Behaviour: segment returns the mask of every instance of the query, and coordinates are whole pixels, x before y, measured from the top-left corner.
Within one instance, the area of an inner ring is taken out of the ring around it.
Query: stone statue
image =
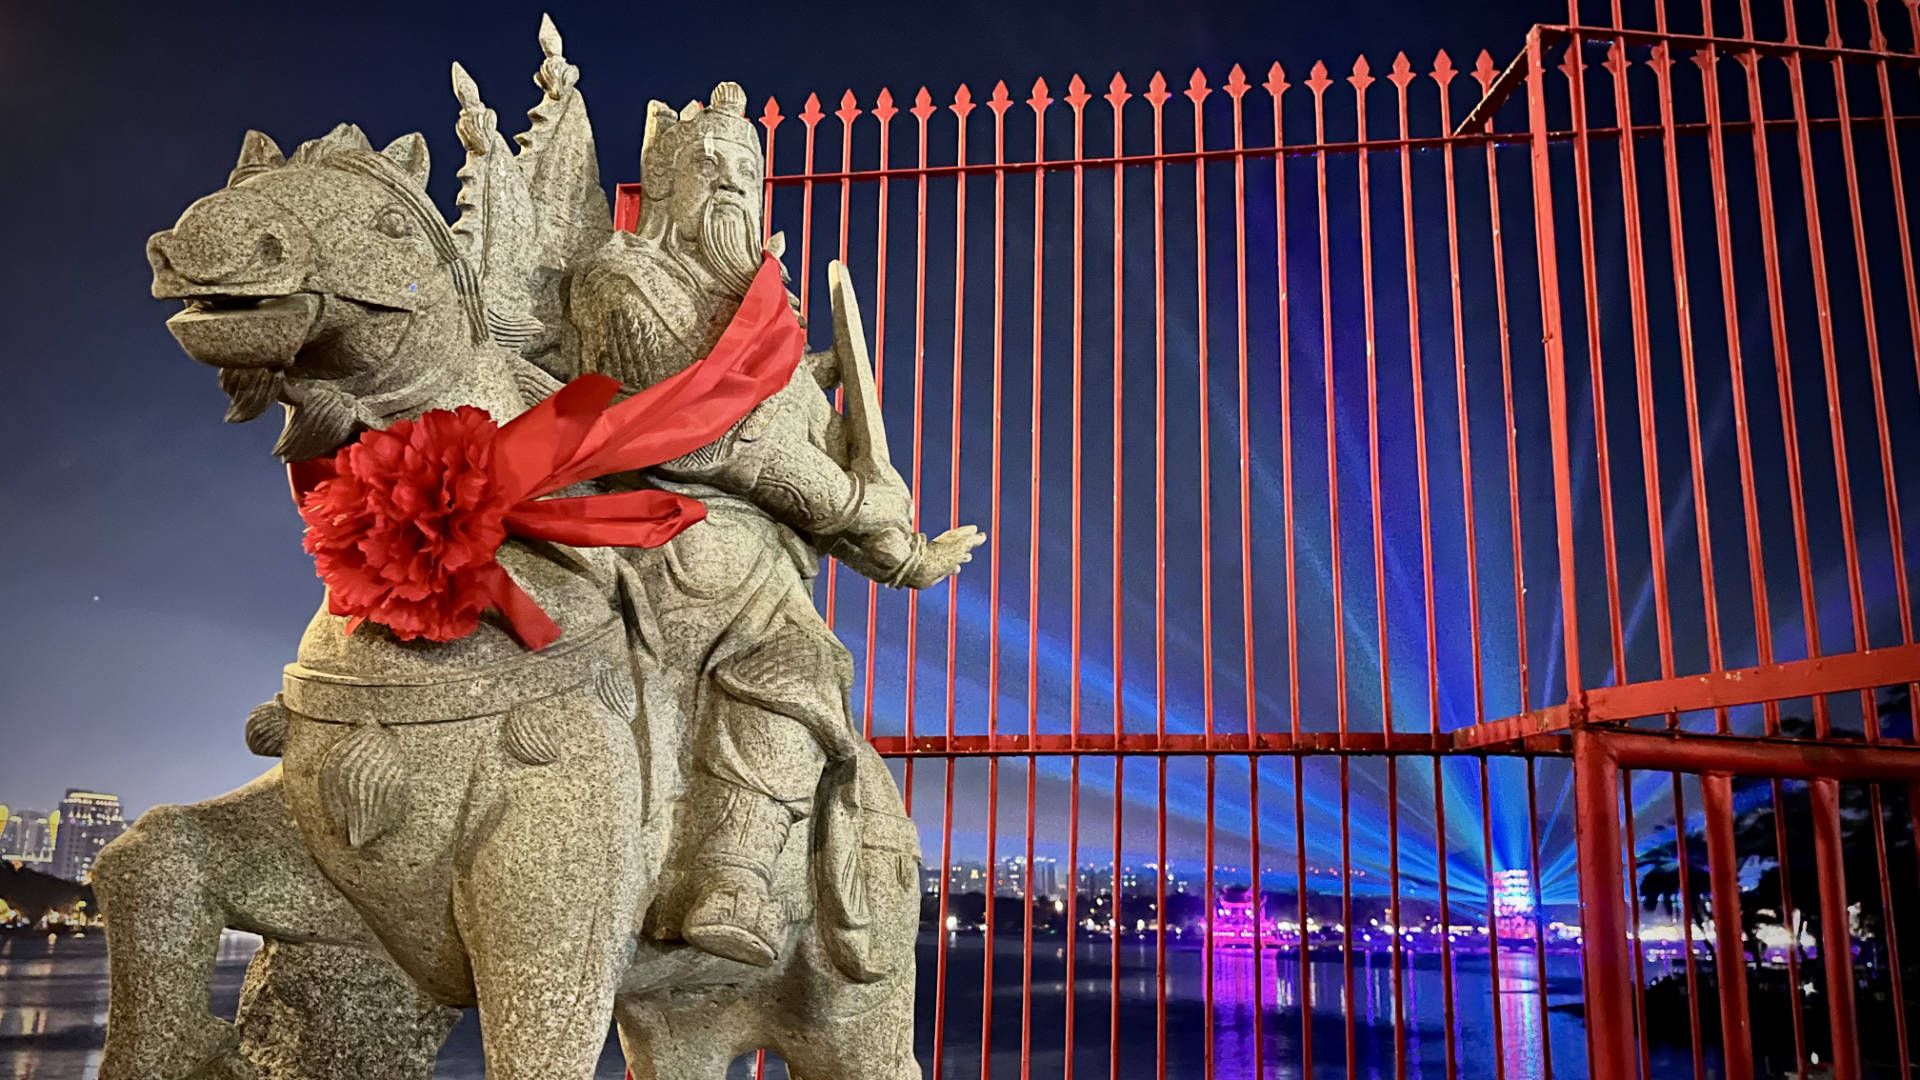
[[[113,986],[102,1078],[426,1078],[453,1007],[478,1007],[491,1079],[591,1077],[611,1018],[638,1080],[717,1078],[740,1052],[769,1047],[803,1080],[902,1080],[920,1075],[912,1053],[913,950],[919,917],[917,836],[884,763],[853,733],[847,699],[851,659],[813,611],[805,583],[825,550],[878,581],[922,588],[957,572],[980,537],[970,528],[929,539],[911,530],[907,491],[887,462],[860,343],[844,332],[834,352],[808,357],[793,381],[712,445],[647,473],[594,482],[598,489],[654,485],[700,496],[709,516],[660,548],[643,551],[508,540],[497,559],[562,630],[557,643],[531,653],[495,619],[453,642],[411,641],[319,611],[277,696],[248,718],[248,744],[283,763],[230,796],[151,812],[100,857],[95,878],[108,922]],[[601,370],[642,388],[698,358],[741,295],[741,260],[758,260],[758,150],[732,83],[673,118],[655,105],[646,150],[648,225],[639,238],[611,235],[578,77],[548,21],[531,129],[510,149],[470,77],[456,66],[463,216],[450,228],[426,198],[427,152],[417,134],[377,150],[346,124],[289,155],[250,132],[230,181],[149,242],[155,296],[186,301],[168,325],[189,355],[218,369],[236,421],[287,406],[278,455],[291,463],[328,454],[371,429],[433,409],[478,405],[502,423],[553,392],[576,369]],[[225,926],[264,934],[236,1032],[207,1011],[213,948]],[[838,323],[858,327],[850,291],[837,269]],[[838,381],[852,398],[844,421],[822,391]]]

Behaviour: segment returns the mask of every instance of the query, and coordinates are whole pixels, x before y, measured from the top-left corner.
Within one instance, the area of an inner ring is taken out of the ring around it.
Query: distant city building
[[[4,825],[0,825],[0,859],[19,862],[23,864],[47,864],[53,859],[57,825],[60,817],[59,813],[29,810],[17,810],[6,814]]]
[[[1507,869],[1494,874],[1494,903],[1496,932],[1501,939],[1530,940],[1534,937],[1536,924],[1532,874],[1527,869]]]
[[[1028,877],[1025,856],[1012,856],[1001,861],[996,883],[996,893],[1001,896],[1018,897],[1027,895]],[[1032,895],[1037,898],[1050,898],[1060,895],[1058,865],[1054,858],[1036,857],[1033,864],[1032,883]]]
[[[89,878],[94,862],[102,848],[125,831],[127,827],[118,795],[74,790],[69,790],[59,809],[60,818],[53,848],[52,873],[56,876],[73,882],[85,882]]]
[[[1085,865],[1078,870],[1078,884],[1080,891],[1090,896],[1111,895],[1114,875],[1111,866],[1101,866]]]

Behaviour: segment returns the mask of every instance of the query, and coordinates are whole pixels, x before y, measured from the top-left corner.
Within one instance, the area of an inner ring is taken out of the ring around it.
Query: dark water
[[[106,1012],[106,942],[98,933],[82,938],[0,937],[0,1080],[81,1080],[96,1068]],[[1555,1009],[1543,1016],[1532,954],[1503,954],[1498,994],[1485,956],[1460,956],[1455,963],[1455,1048],[1461,1077],[1493,1077],[1497,1047],[1513,1080],[1548,1075],[1571,1080],[1586,1077],[1584,1033],[1580,1017]],[[1215,954],[1213,1052],[1218,1077],[1255,1076],[1254,1009],[1256,978],[1260,987],[1264,1069],[1260,1078],[1303,1078],[1297,960],[1266,954],[1257,973],[1250,952],[1224,949]],[[1063,1070],[1066,1017],[1065,952],[1060,942],[1036,942],[1031,984],[1031,1022],[1024,1025],[1022,945],[1017,938],[995,942],[990,1076],[1019,1077],[1023,1026],[1028,1030],[1033,1076],[1055,1076]],[[978,934],[950,938],[943,1078],[980,1076],[983,948]],[[1123,943],[1119,979],[1120,1076],[1152,1077],[1160,1033],[1153,946]],[[1170,948],[1167,959],[1166,1045],[1170,1078],[1202,1077],[1205,1066],[1205,969],[1199,950]],[[1377,1080],[1395,1076],[1394,1006],[1389,962],[1383,956],[1355,956],[1354,1076]],[[1109,1076],[1110,990],[1106,941],[1081,943],[1076,964],[1075,1073],[1083,1078]],[[1445,1014],[1438,958],[1409,958],[1406,1007],[1408,1076],[1445,1076]],[[1313,962],[1313,1072],[1316,1077],[1346,1076],[1342,972],[1337,957]],[[469,1014],[441,1054],[439,1076],[448,1080],[480,1080],[482,1072],[478,1026]],[[215,1008],[231,1013],[254,940],[231,934],[224,942],[216,976]],[[931,1065],[937,946],[930,937],[922,945],[918,1036],[923,1064]],[[1579,1001],[1578,958],[1551,954],[1547,959],[1547,1000],[1554,1006]],[[1683,1051],[1671,1060],[1654,1059],[1656,1077],[1692,1074]],[[611,1041],[596,1076],[618,1080],[624,1070]],[[785,1071],[774,1061],[766,1075],[783,1079]],[[743,1061],[733,1076],[752,1075]]]

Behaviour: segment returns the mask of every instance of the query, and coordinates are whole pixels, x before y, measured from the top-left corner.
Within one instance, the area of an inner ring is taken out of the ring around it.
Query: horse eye
[[[374,226],[381,233],[392,238],[400,239],[411,235],[412,230],[410,221],[398,207],[387,207],[377,216]]]

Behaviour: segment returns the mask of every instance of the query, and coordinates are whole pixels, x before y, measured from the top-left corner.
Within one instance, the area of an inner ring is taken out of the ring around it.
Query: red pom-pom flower
[[[490,468],[497,425],[483,409],[463,407],[453,411],[434,410],[413,421],[401,420],[382,431],[370,431],[334,456],[332,478],[315,486],[302,501],[300,511],[308,526],[304,542],[329,590],[329,608],[334,614],[381,623],[403,640],[449,641],[474,632],[485,609],[500,602],[505,574],[494,555],[507,536],[505,517],[509,505]]]
[[[706,515],[700,501],[654,488],[560,499],[542,497],[581,481],[658,464],[712,442],[790,379],[802,355],[805,337],[786,299],[777,264],[770,256],[713,351],[681,372],[614,405],[621,384],[604,375],[584,375],[503,426],[475,406],[433,411],[367,433],[332,456],[290,465],[295,498],[308,529],[304,543],[328,589],[329,612],[349,619],[348,631],[371,619],[405,640],[451,641],[473,633],[487,609],[499,610],[517,639],[536,650],[558,639],[562,629],[515,583],[495,555],[510,534],[581,546],[658,546]]]

